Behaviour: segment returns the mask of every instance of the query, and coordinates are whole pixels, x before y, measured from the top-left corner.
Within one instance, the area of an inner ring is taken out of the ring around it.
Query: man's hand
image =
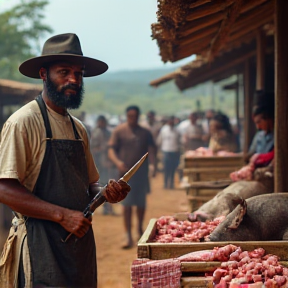
[[[105,189],[104,195],[108,203],[116,203],[121,201],[126,197],[128,193],[131,189],[130,185],[126,182],[122,180],[114,181],[116,180],[110,179]]]
[[[83,212],[70,210],[68,209],[64,209],[67,210],[63,213],[63,217],[62,220],[58,223],[66,230],[72,233],[79,238],[83,237],[88,231],[90,228],[92,224],[90,218],[90,220],[84,217]]]

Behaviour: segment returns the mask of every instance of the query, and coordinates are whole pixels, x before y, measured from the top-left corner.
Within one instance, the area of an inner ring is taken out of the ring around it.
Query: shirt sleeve
[[[29,164],[31,161],[31,153],[29,147],[28,135],[25,127],[21,121],[11,122],[8,121],[4,124],[1,135],[0,154],[0,178],[10,178],[19,180],[20,183],[23,183]]]
[[[258,135],[258,131],[254,136],[251,144],[249,148],[249,151],[247,152],[252,153],[256,153],[257,141]]]

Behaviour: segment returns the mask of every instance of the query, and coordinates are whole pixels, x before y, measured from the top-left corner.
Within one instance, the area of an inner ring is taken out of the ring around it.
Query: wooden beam
[[[268,3],[260,7],[249,12],[249,14],[239,18],[231,31],[232,35],[230,35],[227,41],[232,42],[236,42],[239,38],[243,38],[247,34],[270,21],[272,21],[273,17],[273,3],[268,2]],[[204,47],[208,48],[206,41],[210,42],[215,33],[219,26],[214,26],[212,25],[194,33],[188,35],[184,38],[182,38],[175,42],[175,47],[174,52],[173,59],[179,59],[179,54],[181,54],[184,49],[188,49],[185,53],[185,58],[193,54],[197,54],[199,50],[198,47],[200,43],[201,49]],[[206,39],[207,35],[211,38]],[[190,51],[190,55],[188,55],[188,51]],[[229,43],[226,44],[229,45]],[[192,48],[195,47],[195,49]]]
[[[198,8],[194,9],[191,9],[191,10],[186,17],[186,21],[191,21],[204,17],[208,15],[214,14],[222,10],[224,10],[228,7],[233,4],[235,0],[225,0],[227,1],[219,0],[214,0],[211,4],[202,6]]]
[[[287,83],[288,75],[288,40],[287,36],[288,18],[288,0],[275,0],[275,77],[275,142],[275,183],[274,192],[288,192],[288,179],[287,175],[288,167],[288,132],[287,134],[288,128],[288,81]]]
[[[242,6],[241,13],[241,14],[246,12],[259,6],[263,3],[272,1],[270,0],[248,0],[250,1],[246,1],[246,3]]]
[[[185,23],[185,24],[180,27],[182,28],[178,30],[178,38],[184,37],[188,35],[204,28],[221,21],[222,20],[226,17],[227,13],[225,13],[225,10],[221,10],[217,13],[211,14],[212,15],[207,15],[202,18],[193,21],[189,21]],[[274,7],[272,2],[267,2],[267,0],[251,0],[244,3],[243,4],[240,11],[240,14],[246,13],[256,7],[257,11],[254,11],[253,14],[259,11],[259,12],[263,10],[262,6],[258,7],[257,5],[260,5],[265,2],[272,4],[270,6]],[[246,21],[250,21],[246,18],[249,17],[250,12],[249,14],[243,16],[248,20]]]
[[[160,78],[154,80],[149,83],[149,85],[154,87],[156,88],[160,85],[164,83],[168,82],[174,79],[177,73],[175,70],[174,72],[167,74],[164,76]]]
[[[174,44],[179,45],[185,45],[191,43],[192,43],[199,40],[200,39],[204,38],[209,35],[211,36],[212,35],[210,34],[215,35],[219,28],[219,26],[215,25],[209,27],[196,32],[196,33],[191,34],[188,36],[180,39]]]
[[[239,31],[244,29],[251,24],[259,21],[266,17],[273,16],[274,11],[274,7],[273,2],[267,2],[266,4],[262,5],[261,6],[249,11],[249,12],[245,14],[240,16],[236,22],[235,25],[232,30],[232,33],[235,33]]]
[[[229,0],[225,1],[221,0],[215,0],[210,4],[208,4],[198,8],[194,9],[192,7],[186,17],[186,21],[192,21],[209,15],[214,14],[220,11],[224,10],[234,3],[235,0]],[[245,3],[242,7],[240,12],[241,14],[246,12],[260,5],[265,2],[269,1],[271,0],[248,0],[250,1],[245,1]]]
[[[265,86],[265,64],[266,36],[263,30],[258,30],[256,41],[257,45],[256,46],[256,90],[264,90]]]
[[[249,33],[254,30],[256,30],[260,27],[273,20],[273,15],[271,15],[265,14],[267,15],[263,15],[263,18],[259,18],[259,20],[254,22],[255,23],[247,23],[245,27],[243,27],[243,29],[238,31],[235,33],[231,34],[228,41],[233,41]]]
[[[229,11],[227,11],[227,17],[222,20],[221,26],[217,34],[211,42],[211,47],[209,52],[211,60],[212,59],[213,59],[221,48],[226,42],[231,31],[236,20],[240,14],[240,11],[244,0],[235,0],[235,1],[231,7],[229,7]]]
[[[233,70],[233,67],[236,74],[237,67],[244,63],[248,59],[256,55],[255,49],[244,54],[242,53],[238,55],[232,52],[230,56],[225,55],[220,59],[215,60],[214,62],[205,64],[200,68],[195,70],[191,69],[191,71],[186,78],[176,76],[175,80],[176,84],[180,90],[184,90],[198,84],[212,79],[212,81],[214,77],[217,77],[228,70]]]
[[[196,32],[219,22],[222,20],[225,14],[222,10],[221,12],[211,15],[208,16],[194,21],[188,22],[179,29],[178,36],[179,34],[178,38],[182,38]]]
[[[251,59],[247,59],[245,63],[244,74],[244,107],[244,129],[245,133],[244,138],[244,144],[243,151],[245,155],[248,152],[250,144],[251,144],[252,138],[255,131],[255,126],[252,120],[252,114],[253,100],[255,88],[255,80],[254,82],[255,77],[252,66],[251,61]]]
[[[211,2],[211,0],[199,0],[195,2],[191,4],[190,4],[189,8],[192,9],[196,8],[197,7],[205,4]]]

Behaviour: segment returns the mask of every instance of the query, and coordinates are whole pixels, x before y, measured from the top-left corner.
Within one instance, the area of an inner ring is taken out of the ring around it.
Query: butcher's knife
[[[92,217],[94,211],[101,205],[106,201],[105,195],[105,191],[107,184],[95,195],[95,196],[88,205],[83,212],[84,216],[84,217],[88,218]],[[133,167],[121,177],[118,181],[122,180],[123,181],[128,182],[131,178],[136,172],[143,163],[147,157],[148,155],[148,151],[139,161],[135,163]],[[70,233],[65,239],[66,240],[60,239],[63,241],[61,242],[66,242],[72,235],[74,233]]]

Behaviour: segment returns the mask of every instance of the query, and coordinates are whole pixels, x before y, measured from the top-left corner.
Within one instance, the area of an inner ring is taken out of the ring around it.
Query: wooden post
[[[256,60],[257,65],[256,72],[256,90],[264,90],[265,88],[265,56],[266,38],[263,30],[259,30],[257,34],[256,41],[257,39]]]
[[[237,73],[237,80],[235,90],[235,106],[236,120],[237,130],[240,131],[240,113],[239,109],[240,111],[239,98],[239,76]]]
[[[288,40],[287,36],[288,18],[288,0],[275,0],[275,77],[275,171],[274,175],[275,179],[275,183],[274,192],[288,192],[288,179],[287,175],[288,169],[288,114],[288,81],[287,83],[288,75]]]
[[[244,72],[244,106],[244,134],[245,132],[244,141],[244,148],[242,152],[247,153],[253,137],[255,132],[255,124],[253,123],[252,116],[252,112],[253,100],[255,88],[255,76],[254,69],[251,63],[251,59],[247,59],[245,63]]]

